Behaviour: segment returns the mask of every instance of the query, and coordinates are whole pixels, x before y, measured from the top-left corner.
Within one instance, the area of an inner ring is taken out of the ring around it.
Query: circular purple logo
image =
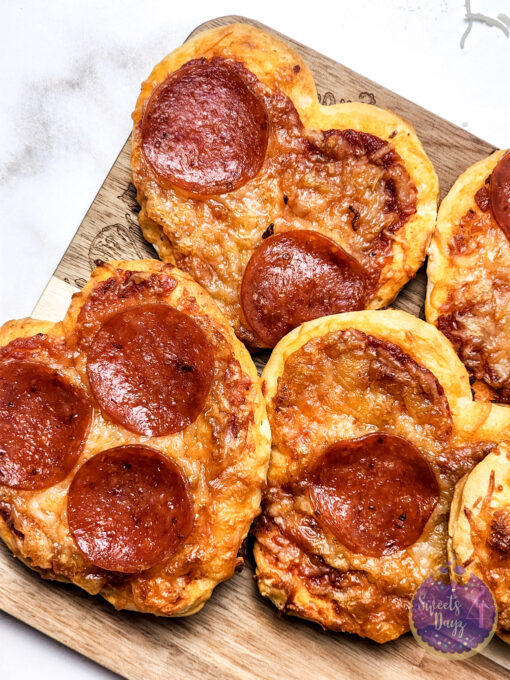
[[[458,658],[471,656],[479,652],[490,642],[497,624],[497,608],[491,591],[481,579],[472,573],[466,583],[459,583],[454,580],[429,577],[420,585],[412,599],[410,610],[410,626],[415,638],[421,646],[438,655]],[[459,575],[466,571],[461,567],[457,566],[452,570]],[[449,574],[448,567],[439,570],[444,574]]]

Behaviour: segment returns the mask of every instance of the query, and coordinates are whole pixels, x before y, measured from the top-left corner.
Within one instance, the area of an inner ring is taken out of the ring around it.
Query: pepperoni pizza
[[[290,330],[306,320],[333,313],[388,305],[422,264],[435,221],[438,190],[437,177],[412,127],[395,114],[373,106],[354,102],[324,107],[318,102],[313,77],[305,62],[285,43],[251,26],[237,24],[203,32],[166,57],[143,84],[134,113],[131,163],[141,209],[139,219],[146,239],[153,243],[160,257],[183,268],[211,294],[242,340],[251,348],[271,347]]]
[[[83,291],[76,295],[63,322],[56,324],[28,320],[7,323],[0,331],[0,535],[15,555],[46,578],[69,581],[94,594],[100,593],[115,606],[169,616],[192,614],[201,608],[217,583],[230,577],[239,563],[238,550],[258,510],[269,456],[269,431],[256,371],[249,356],[212,300],[190,277],[169,264],[146,260],[103,264],[96,269]]]
[[[476,398],[510,404],[510,151],[497,151],[489,157],[475,164],[460,176],[441,205],[436,229],[430,247],[428,266],[428,286],[426,304],[426,319],[437,326],[452,342],[471,377]]]
[[[286,336],[276,347],[261,377],[272,434],[272,451],[262,515],[255,523],[255,555],[259,588],[281,611],[318,622],[326,628],[354,633],[382,643],[396,638],[409,629],[409,603],[416,589],[426,577],[437,573],[446,561],[449,509],[455,483],[510,433],[510,409],[472,401],[468,376],[450,343],[433,326],[398,310],[351,312],[308,322]]]
[[[463,575],[455,574],[456,580],[467,581],[472,573],[481,578],[491,590],[496,602],[498,611],[498,624],[496,632],[506,642],[510,643],[510,444],[502,443],[457,484],[451,508],[449,549],[452,564],[463,566],[466,570]]]

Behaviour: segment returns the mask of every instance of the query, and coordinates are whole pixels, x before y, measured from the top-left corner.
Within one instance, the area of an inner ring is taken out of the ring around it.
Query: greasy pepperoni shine
[[[30,490],[47,488],[63,480],[71,470],[76,461],[90,426],[91,408],[85,395],[62,377],[54,370],[40,363],[25,361],[10,361],[0,364],[0,484],[19,489]]]
[[[67,510],[69,527],[78,548],[95,566],[111,571],[134,573],[147,569],[175,553],[193,528],[193,506],[186,478],[180,467],[157,451],[145,446],[130,445],[114,448],[93,456],[78,470],[69,489]]]
[[[306,230],[295,230],[271,236],[261,243],[252,255],[245,270],[241,288],[241,303],[247,321],[260,340],[268,346],[273,346],[291,330],[305,321],[334,313],[364,309],[368,286],[367,276],[358,262],[333,241],[317,232]]]
[[[344,545],[353,552],[376,557],[392,554],[409,546],[418,540],[438,500],[439,487],[431,467],[416,447],[406,440],[396,436],[384,434],[371,434],[358,439],[339,442],[328,449],[311,471],[309,494],[317,519]]]
[[[87,354],[87,372],[93,393],[102,409],[115,421],[133,432],[149,436],[161,436],[183,430],[196,419],[202,410],[212,382],[214,367],[214,354],[206,335],[194,319],[168,305],[162,304],[147,304],[133,307],[115,314],[108,319],[95,335]]]
[[[509,240],[510,238],[510,153],[506,153],[498,162],[491,176],[490,185],[490,197],[492,212],[497,223]]]
[[[265,157],[269,131],[268,116],[263,99],[253,90],[254,77],[239,63],[214,58],[210,60],[199,59],[188,62],[162,82],[155,90],[148,101],[141,125],[142,147],[144,155],[162,180],[194,194],[208,195],[229,192],[244,184],[259,172]]]

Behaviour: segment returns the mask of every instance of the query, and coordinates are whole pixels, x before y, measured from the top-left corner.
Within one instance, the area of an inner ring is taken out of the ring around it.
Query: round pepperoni
[[[506,153],[498,162],[491,176],[490,185],[490,197],[492,212],[497,223],[510,240],[510,153]]]
[[[364,309],[367,296],[367,276],[357,261],[331,240],[315,231],[296,230],[286,232],[269,237],[253,252],[244,273],[241,289],[241,303],[246,320],[260,340],[269,347],[273,346],[292,329],[308,320],[335,313]]]
[[[141,126],[142,147],[145,157],[162,180],[194,194],[209,195],[229,192],[244,184],[258,173],[265,158],[269,131],[268,116],[263,99],[252,88],[257,79],[241,64],[216,57],[211,60],[201,59],[190,61],[173,73],[155,89],[147,103]]]
[[[101,407],[113,420],[135,433],[150,436],[161,436],[180,431],[196,420],[202,410],[212,383],[214,367],[214,354],[206,335],[194,319],[168,305],[156,303],[132,307],[111,316],[96,333],[87,354],[87,372],[93,394]]]
[[[311,471],[309,494],[317,519],[349,550],[369,556],[384,556],[406,548],[418,540],[438,500],[439,490],[436,478],[429,464],[417,448],[409,442],[397,436],[376,433],[358,439],[339,442],[328,449]]]
[[[40,363],[25,361],[11,361],[0,364],[0,485],[26,490],[44,489],[60,482],[68,475],[76,461],[89,430],[92,410],[85,394],[68,382],[54,370]]]
[[[80,551],[96,566],[106,570],[127,573],[135,573],[149,568],[175,553],[192,531],[194,517],[193,506],[186,478],[180,467],[157,451],[145,446],[130,445],[113,448],[93,456],[78,470],[69,488],[67,510],[69,528]]]

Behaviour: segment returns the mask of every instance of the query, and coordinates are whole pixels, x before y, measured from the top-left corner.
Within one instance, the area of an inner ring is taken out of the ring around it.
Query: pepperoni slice
[[[175,553],[192,531],[194,517],[193,506],[186,478],[180,467],[157,451],[145,446],[130,445],[113,448],[93,456],[77,472],[69,488],[67,510],[69,528],[80,551],[96,566],[106,570],[127,573],[135,573],[149,568]]]
[[[428,462],[414,445],[400,437],[379,433],[365,436],[359,439],[339,442],[328,449],[311,471],[309,495],[318,520],[344,545],[353,552],[376,557],[392,554],[409,546],[418,540],[438,500],[439,490],[436,478]]]
[[[206,335],[194,319],[168,305],[155,303],[133,307],[110,316],[96,334],[87,353],[87,372],[93,394],[101,407],[113,420],[135,433],[150,436],[161,436],[180,431],[196,420],[202,410],[212,383],[214,367],[214,354]]]
[[[507,152],[498,162],[491,176],[490,185],[490,198],[492,211],[495,219],[498,225],[510,240],[510,153]]]
[[[25,361],[11,361],[0,364],[0,485],[26,490],[44,489],[60,482],[68,475],[76,461],[89,430],[92,410],[85,394],[68,382],[54,370],[40,363]]]
[[[253,253],[244,272],[241,289],[241,303],[244,314],[251,328],[263,343],[270,347],[274,345],[291,330],[305,321],[331,314],[363,309],[367,295],[367,276],[357,261],[331,240],[317,232],[306,230],[296,230],[270,236]]]
[[[208,195],[229,192],[244,184],[258,173],[265,159],[269,129],[268,117],[263,98],[254,91],[255,78],[242,64],[217,57],[209,61],[205,59],[192,60],[170,75],[154,91],[148,101],[141,125],[142,148],[146,158],[162,180],[194,194]]]

